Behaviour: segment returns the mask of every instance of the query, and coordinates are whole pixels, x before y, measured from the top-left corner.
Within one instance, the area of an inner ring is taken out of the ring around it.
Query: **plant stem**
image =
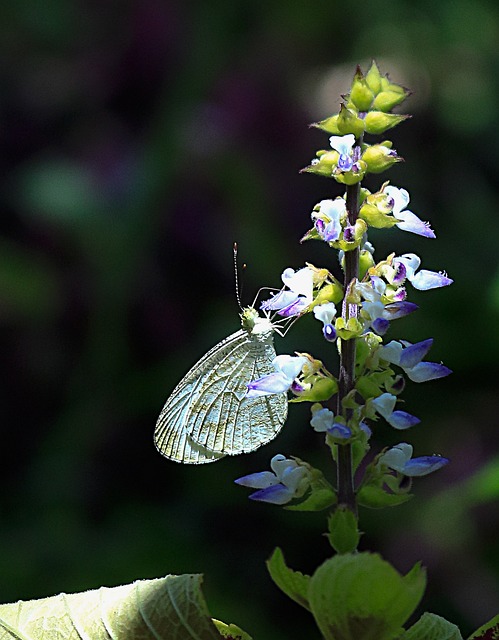
[[[352,455],[351,444],[338,445],[337,481],[338,497],[338,504],[345,506],[356,514],[357,509],[353,478]],[[342,401],[349,392],[354,388],[355,380],[355,367],[356,343],[355,339],[346,340],[340,339],[341,348],[337,413],[340,416],[343,412]],[[344,285],[345,296],[342,313],[345,320],[357,316],[358,308],[356,304],[347,304],[346,300],[350,283],[358,277],[359,267],[359,248],[345,252]],[[359,209],[360,182],[351,186],[347,186],[346,193],[346,201],[349,223],[353,226],[357,220]],[[351,410],[347,410],[347,422],[351,416]]]

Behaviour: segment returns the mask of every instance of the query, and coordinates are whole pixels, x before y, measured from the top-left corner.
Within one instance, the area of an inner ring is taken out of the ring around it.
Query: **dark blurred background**
[[[411,209],[435,228],[437,242],[397,231],[371,235],[380,260],[390,251],[419,253],[426,269],[446,269],[455,282],[450,288],[410,297],[422,306],[417,315],[394,324],[389,338],[436,339],[429,360],[443,361],[456,372],[449,379],[407,389],[406,408],[423,420],[410,434],[399,434],[379,424],[373,449],[409,438],[417,455],[439,452],[452,458],[450,467],[416,483],[416,499],[392,512],[362,512],[363,549],[378,550],[404,573],[418,559],[428,567],[430,581],[423,608],[453,619],[466,634],[499,611],[498,469],[496,367],[499,350],[498,188],[499,6],[494,0],[448,0],[347,2],[108,0],[24,0],[0,5],[0,309],[2,469],[0,548],[0,602],[25,599],[175,573],[202,572],[211,615],[238,624],[259,638],[319,637],[308,614],[282,596],[267,576],[263,561],[280,544],[291,567],[310,573],[329,553],[324,514],[293,513],[251,502],[233,479],[266,468],[274,453],[296,454],[316,464],[329,465],[320,437],[308,426],[308,407],[292,406],[285,430],[274,442],[253,454],[196,468],[167,462],[154,449],[151,432],[168,393],[196,359],[239,326],[232,262],[232,242],[239,241],[241,262],[248,262],[242,299],[248,305],[260,286],[279,286],[282,269],[309,261],[337,272],[335,255],[321,243],[299,244],[315,202],[342,193],[336,182],[298,172],[329,139],[307,125],[335,112],[358,63],[366,69],[372,57],[391,78],[415,91],[402,109],[415,117],[393,131],[394,147],[407,160],[385,176],[412,193]],[[276,343],[278,351],[309,350],[335,368],[334,349],[325,349],[316,320],[307,317]],[[368,183],[377,189],[385,175]]]

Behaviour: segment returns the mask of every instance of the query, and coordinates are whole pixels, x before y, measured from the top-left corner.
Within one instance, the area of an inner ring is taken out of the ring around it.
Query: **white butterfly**
[[[251,452],[274,438],[280,431],[287,416],[287,393],[282,393],[251,398],[246,398],[247,384],[251,381],[275,372],[272,362],[276,355],[273,343],[273,332],[277,329],[268,317],[262,318],[252,306],[243,310],[241,317],[242,328],[215,346],[197,362],[175,388],[165,404],[157,422],[154,435],[155,445],[161,454],[173,461],[198,464],[212,462],[225,456]]]

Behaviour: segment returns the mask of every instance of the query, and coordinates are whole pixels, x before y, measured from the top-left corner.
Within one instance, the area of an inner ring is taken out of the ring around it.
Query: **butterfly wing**
[[[287,415],[287,393],[251,398],[246,396],[248,382],[274,372],[272,361],[276,355],[271,336],[263,342],[244,331],[244,340],[239,343],[234,351],[218,361],[214,373],[203,387],[203,391],[192,405],[192,419],[188,426],[189,436],[199,444],[210,450],[230,455],[253,451],[275,437],[282,427]]]
[[[263,343],[243,329],[233,334],[210,350],[185,376],[170,395],[157,421],[155,432],[155,444],[162,455],[179,462],[190,463],[205,463],[217,460],[227,454],[231,455],[254,450],[274,437],[281,429],[287,414],[287,394],[281,394],[250,399],[246,398],[246,386],[250,381],[273,371],[272,361],[275,355],[271,336]]]

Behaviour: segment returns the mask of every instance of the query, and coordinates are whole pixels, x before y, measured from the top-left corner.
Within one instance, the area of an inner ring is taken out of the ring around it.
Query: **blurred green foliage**
[[[449,469],[417,483],[417,499],[388,513],[364,513],[364,548],[380,551],[403,573],[419,559],[429,567],[429,588],[424,607],[455,621],[467,633],[497,613],[499,599],[497,381],[499,291],[497,193],[499,153],[496,101],[499,96],[499,7],[493,0],[373,1],[361,4],[328,2],[160,1],[25,0],[0,6],[0,164],[1,168],[0,269],[1,416],[3,453],[0,601],[25,599],[175,573],[205,572],[205,591],[212,615],[237,622],[256,638],[312,637],[306,612],[291,609],[266,574],[264,562],[279,543],[293,567],[310,573],[328,554],[325,515],[286,512],[249,502],[231,480],[264,467],[277,451],[326,464],[326,455],[308,425],[306,408],[293,406],[287,427],[275,442],[253,454],[194,469],[163,461],[152,445],[153,425],[167,395],[192,363],[217,341],[238,327],[231,258],[233,240],[239,241],[241,259],[248,262],[243,297],[247,304],[260,286],[279,286],[281,270],[308,261],[337,270],[326,248],[318,243],[298,244],[315,202],[341,193],[333,182],[297,173],[328,140],[306,125],[332,114],[356,67],[375,57],[382,69],[415,92],[406,107],[415,117],[394,131],[395,148],[407,161],[390,172],[390,181],[409,190],[413,212],[430,221],[439,238],[435,243],[395,231],[377,245],[377,257],[411,250],[421,255],[425,269],[446,269],[456,282],[449,290],[412,296],[422,309],[393,328],[393,336],[414,340],[435,336],[432,355],[456,371],[451,378],[408,391],[407,408],[424,422],[409,435],[418,455],[440,452],[453,460]],[[310,350],[334,368],[334,349],[328,355],[313,320],[306,319],[277,344],[278,351]],[[380,425],[376,446],[398,443],[400,435]]]

